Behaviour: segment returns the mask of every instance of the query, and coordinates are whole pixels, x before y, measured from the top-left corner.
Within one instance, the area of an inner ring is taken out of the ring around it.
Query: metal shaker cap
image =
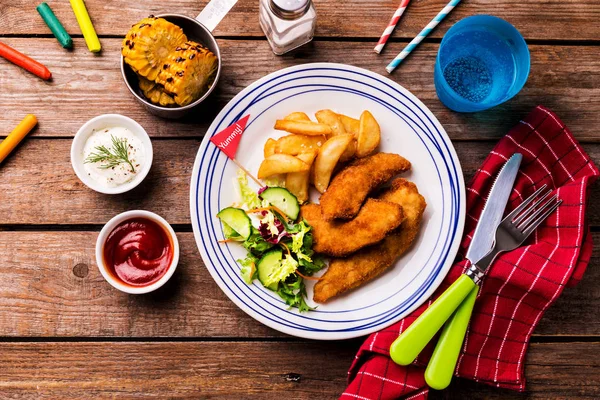
[[[283,19],[289,19],[291,20],[296,19],[304,15],[309,8],[312,0],[271,0],[270,2],[271,8],[274,14]]]

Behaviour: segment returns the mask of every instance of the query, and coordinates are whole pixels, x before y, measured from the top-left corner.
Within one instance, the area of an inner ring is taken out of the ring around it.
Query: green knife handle
[[[445,324],[438,342],[425,372],[425,380],[430,387],[437,390],[445,389],[450,383],[453,376],[458,358],[477,296],[479,287],[475,286],[454,313],[449,321]]]
[[[458,307],[463,300],[476,285],[471,278],[463,274],[422,314],[393,342],[390,348],[390,355],[393,361],[400,365],[408,365],[412,363],[427,344]]]

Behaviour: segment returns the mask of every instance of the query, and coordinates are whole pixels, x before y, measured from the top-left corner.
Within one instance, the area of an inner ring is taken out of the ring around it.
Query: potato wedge
[[[373,116],[369,111],[364,111],[361,115],[359,133],[357,139],[357,146],[356,155],[359,159],[368,156],[376,149],[380,142],[380,129],[379,125]]]
[[[320,193],[324,193],[328,186],[334,169],[340,158],[353,139],[353,135],[348,134],[331,137],[320,149],[314,163],[314,184],[316,188]]]
[[[285,186],[290,192],[296,196],[299,202],[303,203],[308,200],[309,178],[310,174],[310,170],[307,171],[288,173],[285,182]],[[318,151],[314,149],[313,151],[300,154],[296,157],[309,165],[312,165],[315,158],[316,158]]]
[[[342,123],[347,133],[350,133],[354,135],[356,139],[358,136],[360,124],[359,120],[342,114],[338,114],[338,117]]]
[[[328,125],[309,121],[277,120],[275,124],[274,129],[278,130],[282,130],[286,131],[290,133],[306,135],[313,136],[326,135],[330,135],[332,132],[331,128]]]
[[[285,154],[274,154],[264,159],[259,168],[257,176],[260,180],[277,174],[281,174],[293,172],[308,171],[310,170],[310,166],[301,160],[293,156]]]
[[[330,126],[332,130],[332,135],[340,135],[344,134],[351,133],[346,130],[338,114],[337,114],[330,110],[327,109],[318,111],[315,115],[319,123],[324,123]],[[340,161],[343,162],[347,161],[353,158],[355,154],[356,150],[356,144],[350,143],[340,158]]]
[[[359,131],[360,121],[356,119],[343,114],[338,114],[338,118],[342,123],[347,134],[354,134],[354,139],[348,146],[346,150],[340,159],[340,162],[348,161],[355,157],[357,146],[357,140]]]
[[[281,153],[293,155],[298,155],[302,153],[310,152],[319,148],[327,139],[323,136],[309,136],[292,134],[282,137],[276,141],[275,153]]]
[[[301,121],[311,121],[307,114],[303,112],[293,112],[285,117],[284,120]]]
[[[350,160],[354,158],[356,154],[357,146],[357,141],[353,136],[353,138],[346,148],[339,161],[341,162],[345,162]]]
[[[276,153],[277,145],[277,141],[271,138],[269,138],[265,143],[263,153],[264,151],[264,158],[267,158],[272,155]]]
[[[337,114],[332,111],[328,109],[324,109],[326,110],[321,110],[315,113],[315,117],[319,123],[325,124],[330,126],[332,131],[332,135],[339,135],[346,134],[345,128]]]

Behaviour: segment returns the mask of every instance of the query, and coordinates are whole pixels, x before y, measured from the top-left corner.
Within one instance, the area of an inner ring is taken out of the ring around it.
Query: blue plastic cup
[[[443,38],[437,56],[434,74],[434,81],[437,94],[442,103],[452,110],[460,112],[473,112],[485,110],[500,104],[510,99],[520,91],[526,82],[530,68],[530,55],[525,40],[515,27],[501,18],[487,15],[477,15],[462,19],[450,28]]]

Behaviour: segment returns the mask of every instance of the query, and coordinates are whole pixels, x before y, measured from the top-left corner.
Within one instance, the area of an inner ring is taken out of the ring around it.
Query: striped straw
[[[399,66],[399,65],[421,42],[455,7],[459,4],[461,0],[453,0],[448,3],[428,25],[406,46],[402,52],[398,54],[394,60],[386,67],[387,72],[390,73]]]
[[[402,0],[401,3],[395,12],[393,16],[378,42],[378,43],[374,49],[375,52],[379,54],[382,50],[394,29],[400,19],[406,8],[410,2],[410,0]]]

